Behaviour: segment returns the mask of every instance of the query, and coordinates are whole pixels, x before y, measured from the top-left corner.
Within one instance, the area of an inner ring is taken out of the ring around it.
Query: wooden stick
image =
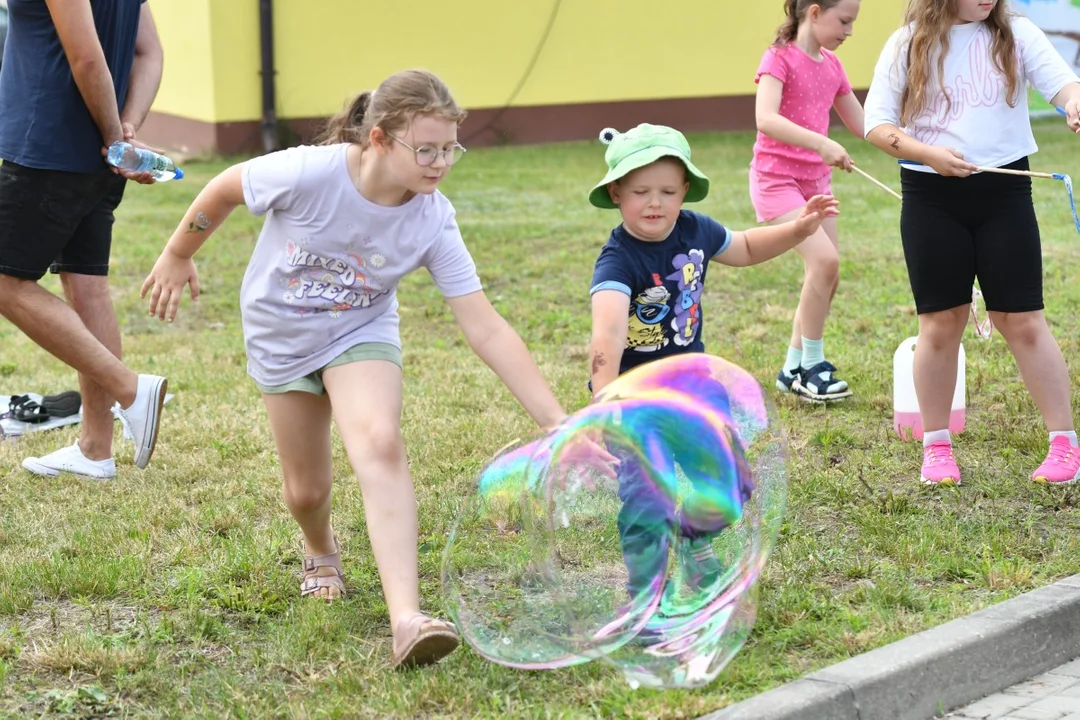
[[[1059,180],[1064,179],[1055,175],[1056,174],[1028,171],[1023,171],[1001,168],[986,167],[976,166],[977,172],[985,172],[1005,174],[1038,178]],[[923,163],[907,160],[899,160],[900,165],[923,165]]]
[[[978,172],[987,172],[1005,174],[1047,179],[1060,179],[1049,173],[1015,170],[1003,168],[981,167],[977,167]]]
[[[852,164],[852,169],[879,187],[892,195],[898,199],[902,199],[901,195],[888,186],[874,178],[867,173],[856,166]]]

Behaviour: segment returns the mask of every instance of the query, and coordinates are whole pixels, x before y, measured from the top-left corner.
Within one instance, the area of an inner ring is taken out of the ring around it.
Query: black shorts
[[[48,271],[103,276],[108,274],[114,212],[122,199],[126,183],[124,178],[110,172],[88,174],[30,168],[6,161],[0,167],[0,274],[37,281]]]
[[[904,168],[901,172],[902,202],[900,230],[909,279],[918,314],[942,311],[972,303],[972,286],[977,277],[987,311],[1016,313],[1043,310],[1041,241],[1031,193],[1031,179],[1027,177],[988,173],[978,173],[967,178],[946,177]],[[1029,170],[1027,157],[1004,166],[1008,169]]]

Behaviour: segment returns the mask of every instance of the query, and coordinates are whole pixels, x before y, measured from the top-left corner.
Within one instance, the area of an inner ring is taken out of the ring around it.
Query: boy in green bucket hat
[[[623,222],[613,229],[596,262],[591,289],[593,313],[590,380],[594,395],[619,375],[641,364],[677,353],[705,351],[700,334],[702,315],[700,302],[709,260],[736,267],[760,264],[790,250],[815,231],[825,217],[838,214],[838,202],[830,195],[813,196],[798,219],[785,224],[733,232],[706,215],[681,208],[684,202],[701,202],[709,193],[710,181],[691,161],[691,150],[683,134],[667,126],[642,124],[623,134],[607,128],[599,136],[608,146],[605,157],[609,171],[589,194],[590,203],[601,209],[619,209]]]
[[[613,229],[596,262],[591,286],[592,324],[590,351],[590,388],[594,396],[618,376],[642,364],[681,353],[705,352],[701,335],[703,286],[710,261],[737,267],[760,264],[790,250],[816,231],[825,217],[838,214],[838,203],[830,194],[812,197],[796,220],[783,224],[733,232],[710,217],[682,208],[684,202],[698,202],[707,197],[710,184],[706,175],[692,163],[690,146],[683,134],[667,126],[642,124],[624,133],[606,128],[599,137],[608,146],[605,157],[609,172],[588,194],[592,206],[619,210],[623,221]],[[694,592],[716,582],[723,571],[710,543],[717,532],[697,532],[685,518],[677,517],[671,493],[655,487],[632,456],[619,457],[619,496],[623,502],[617,522],[628,575],[627,589],[633,602],[642,600],[665,571],[669,538],[677,537],[678,589],[666,586],[660,613],[687,610],[683,589]],[[693,468],[682,468],[693,479]]]

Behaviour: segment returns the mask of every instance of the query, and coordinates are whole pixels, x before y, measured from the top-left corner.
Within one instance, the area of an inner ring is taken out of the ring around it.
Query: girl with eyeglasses
[[[454,625],[421,613],[419,598],[417,505],[401,435],[402,377],[397,290],[400,279],[419,267],[427,268],[473,348],[541,426],[553,426],[566,416],[518,335],[489,303],[455,219],[455,209],[437,187],[465,150],[457,142],[458,127],[466,117],[440,79],[424,71],[404,71],[387,78],[374,92],[364,92],[330,122],[320,145],[288,148],[233,166],[212,180],[194,201],[141,287],[151,315],[173,321],[186,284],[193,299],[199,295],[199,280],[192,257],[234,208],[242,204],[266,219],[242,283],[240,300],[249,374],[261,390],[282,467],[284,500],[303,533],[305,545],[301,595],[331,600],[345,595],[340,546],[331,525],[331,418],[332,414],[362,489],[368,531],[390,617],[394,666],[432,664],[454,650],[460,641]]]

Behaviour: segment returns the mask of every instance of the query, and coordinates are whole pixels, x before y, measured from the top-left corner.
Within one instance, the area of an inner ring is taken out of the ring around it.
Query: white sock
[[[950,430],[946,429],[938,430],[925,432],[923,441],[924,447],[940,442],[945,442],[951,444]]]
[[[785,362],[783,368],[794,375],[794,371],[799,369],[802,359],[803,352],[801,348],[796,348],[789,346]]]
[[[1056,437],[1063,436],[1068,438],[1072,447],[1076,447],[1080,446],[1078,442],[1077,433],[1074,431],[1053,431],[1049,433],[1049,439],[1051,444]]]
[[[801,367],[809,369],[825,361],[825,357],[823,351],[823,339],[811,339],[802,337],[803,351],[801,362]]]

